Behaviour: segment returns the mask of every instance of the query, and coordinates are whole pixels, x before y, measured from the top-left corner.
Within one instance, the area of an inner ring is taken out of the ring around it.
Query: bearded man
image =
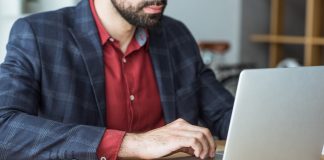
[[[12,28],[7,47],[7,55],[0,69],[0,159],[114,159],[131,157],[149,159],[162,157],[181,150],[200,158],[214,157],[216,147],[213,139],[213,135],[226,139],[234,99],[217,81],[212,71],[206,68],[202,62],[197,45],[189,30],[180,22],[163,15],[168,0],[82,0],[77,6],[33,15],[17,20]],[[202,124],[205,128],[197,125]]]

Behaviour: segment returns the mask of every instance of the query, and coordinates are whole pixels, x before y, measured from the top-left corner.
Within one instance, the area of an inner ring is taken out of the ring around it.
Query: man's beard
[[[123,4],[117,3],[116,0],[111,0],[113,5],[122,17],[131,24],[138,27],[142,27],[146,28],[153,27],[159,23],[162,16],[165,8],[167,4],[167,0],[145,0],[139,4],[135,7],[133,7],[131,6],[126,8],[124,5],[126,4]],[[161,13],[152,14],[148,14],[143,11],[144,8],[152,5],[164,5],[164,8],[163,8]]]

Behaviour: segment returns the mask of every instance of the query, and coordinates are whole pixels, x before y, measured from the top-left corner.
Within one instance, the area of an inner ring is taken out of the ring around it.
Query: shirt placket
[[[126,89],[125,93],[128,95],[126,95],[128,103],[128,105],[127,106],[130,112],[128,113],[129,115],[129,119],[128,130],[131,131],[133,130],[133,124],[135,113],[134,102],[136,98],[135,95],[134,91],[134,87],[132,77],[131,67],[132,68],[130,61],[130,57],[120,52],[121,57],[120,60],[120,61],[122,65],[122,70]]]

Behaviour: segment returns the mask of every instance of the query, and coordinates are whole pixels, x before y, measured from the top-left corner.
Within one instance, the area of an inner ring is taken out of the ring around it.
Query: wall
[[[169,0],[168,6],[166,10],[166,14],[170,16],[180,20],[186,24],[193,34],[197,40],[223,40],[227,41],[231,44],[231,48],[224,59],[226,63],[236,63],[240,62],[240,40],[241,28],[240,30],[241,22],[241,0],[228,0],[224,1],[218,0],[205,0],[201,1],[193,0]]]
[[[221,40],[228,41],[231,45],[231,47],[227,54],[224,58],[225,63],[236,63],[240,62],[240,40],[241,28],[240,30],[241,22],[241,0],[229,0],[225,1],[215,0],[205,0],[202,2],[195,0],[169,0],[169,4],[167,9],[166,14],[176,18],[184,22],[189,28],[192,32],[194,36],[197,40]],[[5,54],[5,45],[7,41],[10,29],[14,20],[22,15],[8,17],[0,15],[0,36],[1,34],[0,43],[0,62],[2,62]],[[41,5],[37,9],[38,11],[42,11],[59,8],[63,6],[71,5],[71,2],[75,0],[39,0]],[[1,1],[7,1],[5,0],[0,0]]]
[[[241,44],[241,60],[246,63],[251,63],[255,64],[259,67],[266,67],[268,63],[268,45],[259,43],[253,43],[250,39],[251,35],[256,34],[268,34],[270,30],[269,28],[270,24],[270,0],[257,0],[259,1],[251,0],[243,0],[242,7],[242,26],[241,31],[242,29]]]
[[[35,12],[39,12],[44,11],[53,10],[67,6],[70,6],[75,4],[80,0],[41,0],[35,1],[35,3],[27,5],[27,3],[21,3],[23,2],[27,2],[27,0],[11,0],[13,1],[5,0],[0,0],[0,63],[3,62],[4,58],[6,54],[6,46],[8,39],[10,30],[15,20],[26,15],[27,13],[30,14],[29,11]],[[27,7],[32,7],[33,8],[29,8]]]
[[[16,16],[13,16],[9,17],[0,17],[0,63],[3,62],[4,58],[6,54],[6,45],[8,40],[9,34],[10,29],[13,23],[14,19],[16,19]]]

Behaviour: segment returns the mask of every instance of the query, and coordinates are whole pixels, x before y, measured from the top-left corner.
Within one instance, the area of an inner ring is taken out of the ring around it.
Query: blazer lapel
[[[164,114],[164,118],[167,123],[169,123],[175,120],[176,118],[176,109],[175,98],[174,77],[172,68],[172,64],[171,57],[167,43],[161,27],[159,26],[156,27],[149,30],[150,34],[149,47],[150,54],[153,65],[158,86],[161,100],[161,102]]]
[[[71,29],[71,32],[80,50],[80,53],[84,61],[90,80],[92,86],[96,101],[99,112],[100,124],[104,127],[106,123],[105,118],[106,113],[105,104],[105,79],[104,74],[103,53],[102,48],[99,37],[97,29],[93,19],[91,11],[88,0],[82,0],[76,8],[76,14],[73,31]]]
[[[72,32],[76,42],[81,50],[81,55],[85,63],[90,79],[92,85],[98,108],[100,115],[101,124],[105,127],[105,115],[106,111],[105,107],[105,81],[104,74],[103,53],[97,29],[93,19],[91,11],[88,0],[82,0],[76,9],[76,17],[74,27]],[[171,55],[170,55],[164,34],[162,28],[159,26],[149,30],[150,34],[149,47],[150,54],[153,65],[161,99],[161,102],[164,114],[164,118],[167,123],[169,123],[176,119],[175,89],[174,86],[174,77],[172,67]]]

